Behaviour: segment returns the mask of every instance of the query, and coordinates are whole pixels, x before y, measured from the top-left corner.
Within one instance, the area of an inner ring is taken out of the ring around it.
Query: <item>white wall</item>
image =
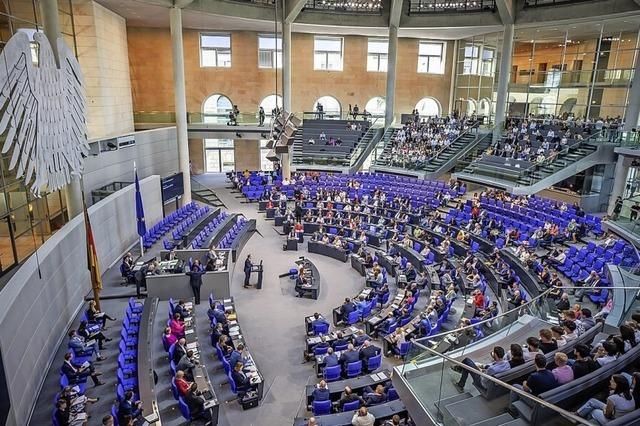
[[[2,291],[0,302],[0,341],[11,404],[7,425],[26,425],[49,366],[74,317],[84,302],[84,297],[92,290],[86,260],[86,251],[83,215],[79,215],[54,234],[38,251],[38,258],[34,254],[21,266]],[[89,208],[90,218],[102,271],[115,261],[137,238],[134,189],[132,184]],[[154,223],[162,217],[162,206],[159,176],[152,176],[140,181],[147,223]],[[43,278],[38,277],[37,259]]]
[[[91,191],[115,181],[128,182],[133,182],[133,164],[134,160],[138,169],[139,179],[153,175],[158,175],[165,177],[178,171],[178,153],[175,127],[157,129],[137,132],[133,133],[136,141],[134,146],[100,153],[96,156],[88,156],[85,162],[83,176],[85,193],[87,202],[91,203]]]

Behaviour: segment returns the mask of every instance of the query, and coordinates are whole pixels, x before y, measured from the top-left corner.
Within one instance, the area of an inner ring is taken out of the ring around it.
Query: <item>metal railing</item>
[[[524,7],[526,8],[546,6],[559,5],[557,4],[564,5],[574,3],[578,3],[587,1],[591,0],[524,0]]]
[[[176,117],[174,112],[160,111],[139,111],[134,113],[134,124],[141,124],[175,125],[176,121]],[[229,118],[228,113],[212,114],[207,114],[200,112],[187,112],[187,120],[188,124],[213,124],[224,125],[229,122]],[[253,113],[245,113],[241,112],[236,118],[238,125],[254,125],[259,123],[257,112]],[[265,123],[269,121],[270,116],[265,117]]]
[[[496,12],[496,0],[455,1],[435,0],[411,0],[409,4],[409,14],[422,14],[445,13],[457,13],[480,12]]]
[[[441,402],[443,398],[442,391],[442,385],[445,378],[444,372],[447,365],[450,367],[454,366],[465,370],[471,374],[476,374],[483,379],[492,382],[498,386],[506,389],[510,392],[518,394],[521,398],[549,409],[572,422],[579,425],[596,426],[596,424],[576,415],[576,414],[550,403],[523,390],[472,367],[465,364],[420,343],[413,340],[412,343],[434,356],[441,359],[440,386],[438,398],[435,405],[439,414],[442,415],[442,406]],[[414,393],[415,400],[422,404],[419,397]]]
[[[373,14],[378,15],[382,13],[383,7],[381,0],[307,0],[303,10],[329,11],[343,13],[366,14]]]

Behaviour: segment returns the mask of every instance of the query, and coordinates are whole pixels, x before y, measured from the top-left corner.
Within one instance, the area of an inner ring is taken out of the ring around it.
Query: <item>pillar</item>
[[[291,60],[291,23],[289,22],[283,21],[282,27],[283,51],[283,62],[282,66],[283,84],[283,106],[285,111],[290,112],[292,111]],[[283,178],[290,179],[291,175],[290,162],[290,147],[289,152],[281,155],[281,162]]]
[[[388,127],[393,123],[394,117],[395,90],[396,76],[397,50],[398,46],[398,26],[391,24],[389,28],[388,61],[386,88],[386,96],[385,101],[386,105],[385,114],[385,121],[384,123],[386,129]]]
[[[612,214],[616,199],[619,196],[623,197],[628,173],[630,167],[633,162],[634,158],[629,156],[618,154],[618,156],[615,170],[613,187],[609,199],[608,214]]]
[[[494,133],[494,140],[498,140],[501,136],[505,121],[506,115],[506,108],[512,60],[512,52],[514,32],[514,24],[506,24],[504,27],[502,51],[499,74],[496,102],[495,124]]]
[[[41,10],[41,15],[43,19],[44,32],[50,44],[57,64],[59,63],[57,40],[61,36],[59,23],[58,0],[40,0]],[[82,191],[81,183],[79,178],[72,176],[70,182],[65,189],[65,196],[68,215],[70,219],[83,212]]]
[[[638,121],[640,117],[640,52],[636,52],[636,56],[634,66],[634,75],[628,97],[629,101],[624,119],[625,119],[623,130],[626,131],[631,131],[632,129],[637,128]]]
[[[170,25],[172,48],[173,75],[175,102],[176,129],[178,148],[179,170],[183,173],[184,187],[184,194],[182,198],[183,205],[191,201],[191,191],[187,119],[186,99],[183,46],[181,9],[175,6],[170,8]]]

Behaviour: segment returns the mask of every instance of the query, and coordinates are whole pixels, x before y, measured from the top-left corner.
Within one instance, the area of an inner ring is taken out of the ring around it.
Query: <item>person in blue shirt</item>
[[[330,399],[330,393],[327,384],[324,380],[321,380],[317,387],[314,390],[312,394],[312,400],[315,402],[326,401]]]
[[[359,296],[357,303],[356,301],[356,306],[359,311],[362,312],[369,304],[365,297],[361,295],[362,296]]]
[[[328,348],[327,354],[324,359],[325,367],[330,367],[334,366],[339,365],[339,361],[337,356],[334,352],[333,348]]]
[[[350,299],[351,298],[345,298],[345,300],[341,307],[341,314],[343,321],[347,321],[350,313],[356,310],[356,306],[354,304]]]
[[[372,339],[364,332],[365,331],[361,329],[357,331],[357,335],[353,338],[353,344],[354,346],[358,347],[362,346],[364,342]]]
[[[522,385],[514,384],[513,386],[531,394],[537,396],[558,386],[557,380],[551,371],[545,368],[547,363],[546,358],[543,354],[536,354],[534,361],[537,370],[530,375],[526,381],[524,381]],[[509,412],[513,414],[517,412],[517,411],[512,404],[522,398],[518,393],[512,391],[510,394],[510,399]],[[529,405],[533,404],[533,402],[525,397],[523,400]]]
[[[244,362],[243,355],[244,345],[241,343],[237,345],[236,349],[234,349],[230,356],[229,360],[229,364],[231,365],[235,365],[239,362],[243,364],[244,366]]]
[[[469,358],[464,358],[462,363],[468,366],[483,372],[491,376],[494,376],[499,373],[509,370],[511,367],[508,360],[504,359],[505,351],[501,346],[495,346],[492,351],[491,356],[493,362],[487,365],[479,365]],[[457,390],[462,393],[469,375],[471,375],[475,385],[481,389],[486,389],[488,383],[487,383],[486,379],[475,373],[469,371],[458,366],[452,366],[453,370],[461,373],[461,377],[459,381],[454,381],[453,383]]]
[[[119,424],[128,424],[125,420],[128,415],[135,420],[142,415],[142,401],[134,401],[134,395],[133,391],[127,391],[124,398],[120,403],[118,407],[117,415]]]
[[[312,328],[314,331],[317,327],[325,325],[330,326],[328,322],[325,318],[321,317],[319,313],[314,313],[312,323],[311,321]]]

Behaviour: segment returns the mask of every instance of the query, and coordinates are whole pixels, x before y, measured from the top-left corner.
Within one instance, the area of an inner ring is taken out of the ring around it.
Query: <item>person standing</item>
[[[253,265],[251,260],[251,256],[252,255],[248,254],[244,264],[244,271],[245,275],[244,286],[246,288],[250,288],[249,281]]]
[[[200,291],[202,284],[202,275],[206,273],[205,269],[201,267],[200,260],[196,259],[193,264],[190,271],[185,274],[189,276],[189,283],[192,289],[194,295],[195,301],[195,305],[200,304]]]
[[[264,125],[265,117],[265,112],[263,107],[261,106],[260,105],[258,114],[259,116],[259,126],[263,126]]]
[[[623,201],[621,197],[619,195],[616,199],[613,211],[612,219],[617,220],[622,210],[623,205]]]

